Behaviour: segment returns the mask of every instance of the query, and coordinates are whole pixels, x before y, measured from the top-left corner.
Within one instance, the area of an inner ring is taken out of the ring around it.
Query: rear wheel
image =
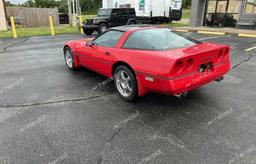
[[[103,32],[107,31],[108,27],[107,24],[103,23],[102,22],[99,26],[99,33],[105,33]]]
[[[130,69],[125,66],[123,66],[121,65],[116,68],[114,72],[115,80],[114,85],[117,92],[119,96],[123,99],[127,101],[133,101],[137,96],[137,83],[134,75]]]
[[[130,25],[135,25],[135,21],[131,21],[127,24]]]
[[[76,69],[74,65],[74,61],[73,58],[74,60],[72,50],[68,47],[67,46],[64,50],[64,56],[65,62],[68,68],[73,71],[74,70]]]

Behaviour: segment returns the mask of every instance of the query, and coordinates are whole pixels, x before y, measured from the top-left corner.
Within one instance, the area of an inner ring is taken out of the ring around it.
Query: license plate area
[[[198,70],[199,73],[205,73],[203,74],[207,73],[210,73],[214,71],[213,62],[206,62],[208,63],[203,63],[199,65]]]

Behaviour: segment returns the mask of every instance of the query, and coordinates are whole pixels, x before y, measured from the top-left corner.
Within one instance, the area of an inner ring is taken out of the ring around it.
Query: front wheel
[[[87,30],[83,29],[84,33],[87,35],[92,35],[93,31],[91,30]]]
[[[108,27],[107,24],[103,23],[102,22],[99,26],[99,33],[105,33],[103,32],[107,31]]]
[[[115,89],[116,90],[118,95],[123,99],[127,101],[134,101],[137,96],[137,83],[134,75],[130,69],[125,66],[119,66],[115,69],[114,74],[115,79],[114,83]]]
[[[67,46],[64,50],[64,56],[65,62],[68,68],[73,71],[74,70],[76,69],[74,63],[72,50],[68,47]]]

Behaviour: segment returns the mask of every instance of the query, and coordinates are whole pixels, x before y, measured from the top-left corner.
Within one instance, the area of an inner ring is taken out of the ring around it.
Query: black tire
[[[134,101],[137,97],[137,93],[138,91],[137,86],[137,82],[135,77],[133,73],[128,67],[121,65],[117,67],[116,68],[114,71],[114,78],[115,76],[114,85],[115,89],[119,97],[123,99],[123,100],[130,101]],[[118,80],[120,80],[120,75],[121,77],[120,73],[123,71],[130,77],[130,81],[129,82],[130,86],[128,87],[126,88],[129,88],[130,87],[131,89],[130,93],[128,95],[124,96],[124,94],[120,91],[120,87],[122,86],[120,81],[120,84],[118,84]]]
[[[135,25],[136,24],[135,21],[131,21],[127,24],[130,25]]]
[[[87,35],[92,35],[93,31],[91,30],[87,30],[83,29],[84,33]]]
[[[66,65],[71,71],[75,71],[77,69],[74,64],[74,59],[72,51],[69,47],[65,47],[64,50],[64,58]],[[66,53],[70,53],[72,61],[70,66],[70,64],[69,64],[67,60],[67,56],[68,54]]]
[[[99,26],[99,30],[98,31],[100,34],[105,32],[108,28],[108,25],[105,23],[101,23]]]

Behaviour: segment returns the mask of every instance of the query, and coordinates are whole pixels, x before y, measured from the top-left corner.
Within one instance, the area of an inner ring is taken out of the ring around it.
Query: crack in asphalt
[[[232,67],[231,69],[233,69],[231,70],[235,69],[244,63],[248,62],[252,57],[254,57],[251,53],[249,56],[240,62],[233,66]]]
[[[38,102],[34,103],[22,104],[14,104],[0,105],[0,108],[14,108],[25,107],[38,106],[42,105],[55,104],[66,102],[74,102],[85,101],[93,99],[95,99],[103,97],[114,94],[115,93],[110,93],[106,94],[95,96],[83,98],[69,99],[58,100],[54,101]]]
[[[0,54],[1,54],[5,53],[8,49],[19,44],[23,42],[25,42],[29,40],[29,36],[28,38],[22,39],[21,41],[15,42],[11,44],[6,46],[5,48],[4,46],[0,52]]]

